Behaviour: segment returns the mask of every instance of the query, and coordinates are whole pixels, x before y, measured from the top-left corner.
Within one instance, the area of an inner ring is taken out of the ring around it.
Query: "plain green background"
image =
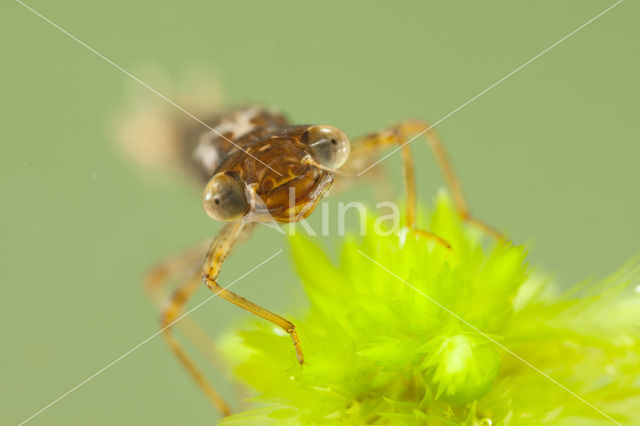
[[[128,106],[131,92],[160,105],[163,101],[20,5],[9,0],[0,6],[2,57],[0,165],[2,208],[0,258],[0,424],[17,424],[157,331],[156,314],[142,292],[139,279],[153,262],[214,234],[219,227],[201,212],[199,189],[172,175],[144,178],[113,144],[108,119]],[[297,122],[332,123],[353,135],[378,129],[403,118],[421,117],[436,121],[612,4],[608,0],[554,1],[345,2],[195,2],[121,1],[100,2],[31,0],[29,5],[146,82],[163,87],[154,75],[139,70],[153,64],[178,83],[195,64],[214,70],[229,102],[255,101],[283,108]],[[640,250],[638,103],[640,84],[638,3],[628,0],[439,125],[475,213],[510,233],[517,242],[532,243],[530,260],[565,284],[611,272]],[[158,336],[32,420],[32,425],[213,424],[217,416]],[[239,293],[280,313],[295,312],[304,299],[287,255],[282,255],[234,286]],[[229,282],[287,244],[283,236],[264,228],[238,250],[223,270],[222,282]],[[247,318],[248,314],[215,298],[194,315],[212,336]],[[443,182],[424,142],[415,142],[421,199],[428,203]],[[342,200],[374,200],[374,188],[364,185],[336,198]],[[399,158],[397,154],[385,162],[400,189]],[[226,377],[207,367],[207,374],[230,391]],[[195,301],[209,296],[202,289]]]

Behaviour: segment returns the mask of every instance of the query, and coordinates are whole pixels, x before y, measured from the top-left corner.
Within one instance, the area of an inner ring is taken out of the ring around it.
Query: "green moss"
[[[446,196],[439,197],[428,228],[451,243],[454,253],[405,231],[402,235],[378,236],[370,228],[367,237],[345,239],[338,265],[334,265],[319,246],[302,235],[291,238],[293,258],[311,303],[308,313],[295,319],[307,361],[302,368],[297,364],[290,338],[266,322],[257,322],[227,336],[220,344],[239,377],[255,390],[254,409],[224,419],[222,424],[463,424],[467,425],[578,424],[612,424],[611,420],[508,352],[512,351],[620,422],[640,422],[640,297],[633,289],[640,281],[640,268],[635,264],[627,266],[609,279],[561,291],[545,278],[531,272],[525,261],[526,253],[522,246],[493,243],[460,221]]]

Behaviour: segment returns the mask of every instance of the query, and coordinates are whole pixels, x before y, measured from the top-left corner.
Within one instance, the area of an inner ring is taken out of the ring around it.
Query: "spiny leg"
[[[298,362],[302,364],[304,360],[300,342],[296,330],[295,325],[291,322],[232,292],[220,286],[216,281],[219,275],[222,263],[229,254],[238,236],[242,231],[245,224],[240,220],[230,223],[225,226],[211,246],[204,266],[203,279],[208,288],[226,300],[254,314],[275,324],[289,334],[292,338]]]
[[[201,276],[202,260],[206,254],[207,250],[211,243],[211,239],[205,242],[184,252],[165,259],[151,269],[144,279],[144,288],[156,306],[160,309],[163,307],[163,302],[167,300],[170,296],[166,292],[166,286],[175,280],[181,281],[186,279],[195,280],[201,283]],[[215,357],[212,345],[208,337],[197,322],[193,321],[191,317],[186,317],[181,320],[179,325],[186,333],[188,338],[194,342],[202,353],[208,357]],[[179,285],[186,285],[186,283],[182,283]]]
[[[189,286],[187,279],[191,281],[196,288],[202,285],[202,261],[212,241],[210,240],[187,251],[164,260],[153,268],[144,279],[145,288],[151,299],[161,308],[165,305],[161,303],[160,298],[167,303],[168,296],[164,290],[169,283],[182,276],[179,286]],[[211,360],[214,366],[220,366],[220,360],[209,337],[196,321],[192,320],[191,315],[181,318],[178,324],[189,340],[194,342],[205,359]],[[235,391],[238,401],[242,402],[246,397],[245,393],[246,389],[236,385]],[[246,226],[245,230],[251,228]]]
[[[171,349],[212,403],[224,417],[231,414],[230,407],[207,380],[204,375],[197,367],[180,344],[172,332],[172,325],[178,318],[186,303],[194,293],[201,285],[201,281],[196,279],[188,279],[179,284],[172,294],[163,308],[161,316],[161,329],[168,344]]]
[[[256,315],[273,323],[281,328],[291,336],[299,363],[303,365],[304,359],[300,341],[293,323],[271,312],[248,300],[220,286],[212,279],[205,275],[204,278],[208,287],[226,300]]]
[[[202,260],[206,254],[211,241],[209,240],[199,245],[179,254],[170,257],[163,260],[156,265],[145,275],[144,282],[144,289],[156,305],[166,299],[165,290],[166,286],[173,280],[183,273],[197,262]]]
[[[172,294],[162,310],[161,323],[163,334],[169,346],[206,395],[223,416],[227,416],[231,414],[230,408],[197,367],[172,333],[172,326],[182,311],[186,303],[197,289],[202,285],[202,281],[198,279],[189,279],[182,282]],[[242,233],[244,226],[240,220],[224,226],[207,251],[207,262],[212,252],[221,253],[222,260],[229,254],[234,243],[246,236]],[[173,259],[163,268],[156,268],[156,276],[161,277],[168,277],[170,272],[174,273],[193,256],[200,255],[199,249],[195,249]],[[160,288],[161,281],[150,281],[152,288]],[[250,225],[246,230],[250,232]],[[205,263],[205,271],[207,268],[207,263]]]
[[[412,135],[425,136],[434,154],[444,176],[448,186],[451,191],[457,209],[463,220],[478,227],[495,238],[500,241],[507,241],[503,234],[484,222],[472,216],[465,198],[459,181],[442,141],[434,128],[425,121],[421,120],[408,120],[399,124],[396,128],[408,139]],[[405,146],[409,145],[405,142]]]
[[[249,311],[278,325],[291,335],[299,362],[303,363],[303,358],[299,340],[293,324],[286,320],[218,285],[216,281],[222,264],[237,242],[243,238],[252,229],[252,225],[247,225],[241,220],[226,224],[211,245],[208,252],[203,270],[202,278],[210,289],[225,299]],[[164,309],[161,319],[163,333],[170,347],[214,405],[225,416],[230,415],[230,408],[205,378],[171,332],[171,324],[175,322],[183,307],[201,283],[195,280],[187,280],[175,290]]]
[[[348,170],[353,170],[357,163],[362,163],[362,158],[371,158],[373,153],[377,153],[384,148],[393,145],[399,145],[401,148],[403,164],[403,177],[405,190],[407,198],[406,213],[406,223],[408,228],[417,234],[427,239],[432,240],[446,248],[451,249],[450,245],[447,241],[436,235],[428,231],[417,228],[416,221],[417,198],[416,193],[415,174],[413,158],[410,148],[406,143],[407,139],[405,134],[398,128],[393,128],[374,133],[354,140],[352,144],[352,155],[354,163],[346,165]]]
[[[411,153],[407,149],[410,135],[425,135],[440,166],[448,186],[452,194],[456,208],[463,220],[479,228],[500,241],[506,241],[505,237],[494,228],[472,216],[458,180],[443,144],[437,133],[427,122],[418,120],[409,120],[401,123],[395,127],[362,137],[353,141],[351,159],[341,169],[357,174],[366,169],[367,165],[374,161],[374,156],[382,149],[396,144],[401,147],[405,172],[405,176],[410,175],[407,171],[407,159],[411,157]],[[415,194],[415,184],[411,187],[411,182],[407,183],[407,178],[405,177],[405,186],[409,195],[412,190]]]

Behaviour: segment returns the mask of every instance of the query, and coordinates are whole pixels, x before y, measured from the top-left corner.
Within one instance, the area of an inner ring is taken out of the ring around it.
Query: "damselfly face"
[[[209,217],[221,221],[232,221],[240,218],[252,222],[292,222],[304,219],[311,213],[321,198],[333,183],[335,171],[343,165],[349,156],[351,142],[340,129],[327,125],[299,126],[286,126],[281,119],[276,120],[267,110],[250,109],[227,116],[217,128],[228,131],[223,136],[207,133],[202,136],[195,152],[201,165],[212,169],[215,162],[212,175],[205,186],[203,194],[203,205]],[[255,114],[251,120],[246,117],[248,113]]]

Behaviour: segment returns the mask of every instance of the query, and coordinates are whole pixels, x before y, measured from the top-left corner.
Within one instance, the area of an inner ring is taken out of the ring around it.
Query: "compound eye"
[[[339,129],[335,127],[326,125],[313,126],[308,128],[303,135],[303,140],[307,142],[311,149],[314,159],[322,165],[332,169],[338,169],[345,163],[349,156],[350,152],[350,142],[346,135]]]
[[[203,194],[203,206],[207,214],[212,218],[219,221],[231,221],[239,218],[245,215],[249,210],[249,205],[246,198],[244,185],[236,179],[224,173],[220,173],[213,176],[206,185]]]

